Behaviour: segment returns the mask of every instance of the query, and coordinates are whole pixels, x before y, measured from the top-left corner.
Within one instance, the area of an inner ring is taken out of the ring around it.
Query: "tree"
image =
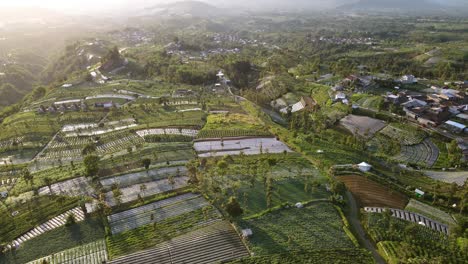
[[[225,209],[229,214],[230,215],[234,217],[240,216],[243,212],[242,207],[241,209],[240,205],[235,197],[231,196],[228,200],[227,204],[225,205]]]
[[[96,152],[96,147],[95,143],[90,143],[88,144],[83,148],[82,153],[83,156],[89,155],[95,152]]]
[[[141,184],[140,186],[140,190],[143,194],[143,197],[146,190],[147,190],[147,186],[145,184]]]
[[[92,177],[92,176],[96,176],[99,170],[99,163],[100,159],[98,156],[94,155],[90,155],[86,156],[83,162],[84,162],[85,170],[87,176]]]
[[[149,168],[151,164],[151,160],[148,158],[146,158],[142,160],[142,163],[146,170],[149,170]]]
[[[50,193],[52,196],[52,191],[51,186],[52,182],[51,178],[46,176],[46,177],[43,178],[43,180],[46,185],[47,186],[48,186]]]
[[[74,225],[76,222],[75,215],[72,213],[70,213],[67,217],[65,225],[69,227],[70,226]]]
[[[21,173],[22,176],[25,181],[30,183],[32,186],[33,182],[33,178],[34,178],[32,174],[30,172],[28,168],[24,168]]]
[[[123,193],[122,192],[118,186],[114,186],[116,187],[112,190],[113,196],[115,200],[117,205],[118,205],[119,207],[122,202],[122,197]]]
[[[173,175],[169,175],[168,179],[170,186],[171,184],[171,188],[173,191],[175,184],[175,180]]]

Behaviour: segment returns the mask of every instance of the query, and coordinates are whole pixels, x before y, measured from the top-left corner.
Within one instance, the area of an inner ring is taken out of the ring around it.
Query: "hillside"
[[[175,16],[181,16],[204,17],[212,17],[218,14],[222,11],[227,11],[219,8],[213,5],[208,4],[204,2],[198,1],[181,1],[177,2],[168,4],[149,7],[144,10],[142,15],[156,15],[168,17]]]
[[[426,12],[435,13],[444,10],[443,6],[429,0],[416,0],[412,1],[398,0],[361,0],[354,3],[344,4],[336,9],[340,11],[365,12],[392,12],[407,13]]]

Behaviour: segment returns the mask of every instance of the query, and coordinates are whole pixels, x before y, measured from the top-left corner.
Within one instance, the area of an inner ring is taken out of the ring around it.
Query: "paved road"
[[[377,264],[385,264],[386,262],[385,261],[379,254],[373,243],[367,238],[366,233],[363,228],[359,220],[359,209],[354,198],[351,193],[348,191],[346,192],[347,200],[349,201],[349,205],[351,210],[349,220],[350,223],[353,227],[358,236],[358,239],[365,248],[369,250],[372,254]]]

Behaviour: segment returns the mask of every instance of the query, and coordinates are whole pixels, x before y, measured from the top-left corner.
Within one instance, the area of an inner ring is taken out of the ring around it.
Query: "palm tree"
[[[173,175],[169,175],[168,179],[170,186],[171,184],[171,188],[173,191],[175,184],[175,180]]]
[[[21,173],[23,178],[26,182],[30,182],[31,185],[33,185],[33,176],[30,172],[29,169],[25,168],[24,168]]]
[[[143,194],[143,197],[145,197],[145,191],[147,190],[147,186],[145,184],[141,184],[140,186],[140,190]]]
[[[52,191],[51,187],[52,181],[50,177],[46,176],[45,178],[44,176],[44,180],[43,178],[45,184],[47,185],[45,186],[48,186],[50,194],[51,195],[52,195]]]

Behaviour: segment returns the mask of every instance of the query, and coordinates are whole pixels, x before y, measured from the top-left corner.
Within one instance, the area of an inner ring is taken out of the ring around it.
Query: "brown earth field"
[[[400,209],[404,209],[407,203],[408,203],[408,199],[403,195],[393,190],[371,180],[363,176],[353,175],[347,175],[345,176],[338,176],[337,179],[345,184],[348,190],[354,195],[360,206],[365,207],[384,207]]]

